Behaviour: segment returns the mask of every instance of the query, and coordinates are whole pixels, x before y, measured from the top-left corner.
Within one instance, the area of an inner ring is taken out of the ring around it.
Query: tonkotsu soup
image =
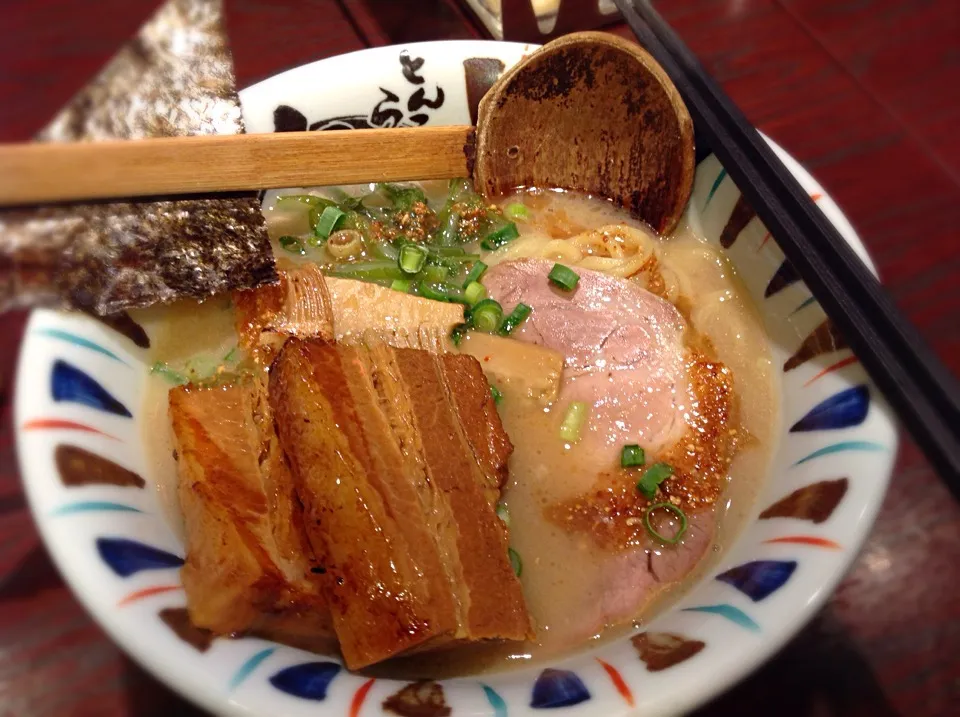
[[[669,237],[659,237],[606,201],[558,191],[527,190],[487,206],[464,181],[287,192],[263,206],[280,267],[296,273],[315,263],[326,278],[325,298],[333,303],[335,340],[346,345],[374,336],[399,336],[396,327],[411,319],[407,307],[382,298],[436,301],[425,309],[464,314],[431,350],[474,356],[486,378],[502,428],[512,445],[506,481],[495,495],[496,516],[508,532],[510,566],[519,579],[531,628],[525,640],[465,640],[441,650],[414,649],[375,668],[384,675],[437,677],[497,669],[549,659],[595,644],[651,618],[709,569],[740,530],[768,469],[779,421],[779,395],[763,324],[726,258],[683,225]],[[152,474],[175,528],[185,530],[167,393],[177,384],[216,386],[246,373],[269,370],[237,331],[236,301],[221,300],[149,310],[140,316],[152,339],[154,370],[146,396],[146,435]],[[351,323],[337,324],[336,302],[350,303]],[[352,281],[378,285],[369,299]],[[303,644],[288,632],[270,634],[281,641]],[[303,339],[303,327],[283,331]],[[333,649],[310,640],[311,650]]]

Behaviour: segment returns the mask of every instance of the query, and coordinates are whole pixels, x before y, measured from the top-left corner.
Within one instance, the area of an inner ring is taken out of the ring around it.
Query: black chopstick
[[[852,349],[956,498],[960,501],[960,386],[890,299],[879,283],[716,82],[704,70],[697,59],[646,0],[614,0],[639,41],[667,71],[690,110],[698,137],[709,145],[819,303],[845,336]]]

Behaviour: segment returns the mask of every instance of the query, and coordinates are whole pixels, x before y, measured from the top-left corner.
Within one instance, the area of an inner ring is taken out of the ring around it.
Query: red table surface
[[[954,373],[960,372],[960,42],[960,4],[955,0],[662,0],[658,7],[750,118],[812,171],[844,210],[864,240],[894,298]],[[960,714],[960,511],[913,443],[904,435],[888,498],[859,560],[820,615],[763,668],[697,715],[859,716]],[[13,369],[26,316],[12,313],[0,318],[0,708],[5,715],[191,715],[202,714],[125,657],[83,611],[51,564],[26,507],[14,453],[11,422]],[[159,3],[150,0],[102,0],[96,4],[54,0],[5,0],[0,28],[0,141],[27,140],[111,55]],[[378,44],[483,36],[468,15],[448,0],[317,0],[284,3],[261,0],[227,0],[227,17],[240,87],[307,61]]]

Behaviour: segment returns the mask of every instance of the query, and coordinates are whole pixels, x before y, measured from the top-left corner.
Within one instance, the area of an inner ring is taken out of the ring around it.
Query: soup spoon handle
[[[430,127],[174,137],[73,143],[0,144],[0,206],[152,196],[198,194],[272,188],[352,184],[371,182],[458,178],[470,176],[467,154],[472,151],[474,129],[467,125]]]

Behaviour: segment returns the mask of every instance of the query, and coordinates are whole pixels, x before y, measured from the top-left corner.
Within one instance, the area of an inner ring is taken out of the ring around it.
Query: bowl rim
[[[184,681],[182,674],[170,660],[151,652],[149,646],[122,631],[121,625],[110,617],[111,606],[102,604],[91,588],[92,578],[65,558],[60,542],[49,533],[49,517],[38,509],[37,489],[27,477],[23,424],[26,408],[31,399],[21,378],[35,350],[30,331],[36,328],[43,312],[33,311],[29,320],[20,352],[15,380],[14,429],[18,464],[29,506],[44,543],[70,590],[93,619],[123,651],[172,689],[191,701],[214,713],[248,715],[247,709],[218,693]],[[856,536],[845,545],[839,565],[821,579],[818,589],[805,604],[804,609],[781,620],[775,635],[772,628],[750,657],[739,660],[718,679],[700,681],[689,690],[678,707],[684,712],[720,695],[752,673],[797,634],[819,611],[858,557],[874,523],[890,481],[898,440],[894,438],[889,449],[891,458],[890,469],[877,477],[870,498],[861,509]],[[368,59],[372,54],[460,47],[465,50],[509,46],[527,51],[537,45],[489,40],[439,40],[363,49],[310,62],[277,73],[242,90],[241,94],[296,73],[315,71],[317,67],[332,60],[348,62]],[[819,187],[823,198],[818,206],[875,274],[876,270],[862,242],[847,218],[808,171],[772,139],[761,133],[790,172],[803,184]],[[623,708],[623,714],[640,714],[636,709]],[[317,705],[318,715],[328,708],[324,705]]]

